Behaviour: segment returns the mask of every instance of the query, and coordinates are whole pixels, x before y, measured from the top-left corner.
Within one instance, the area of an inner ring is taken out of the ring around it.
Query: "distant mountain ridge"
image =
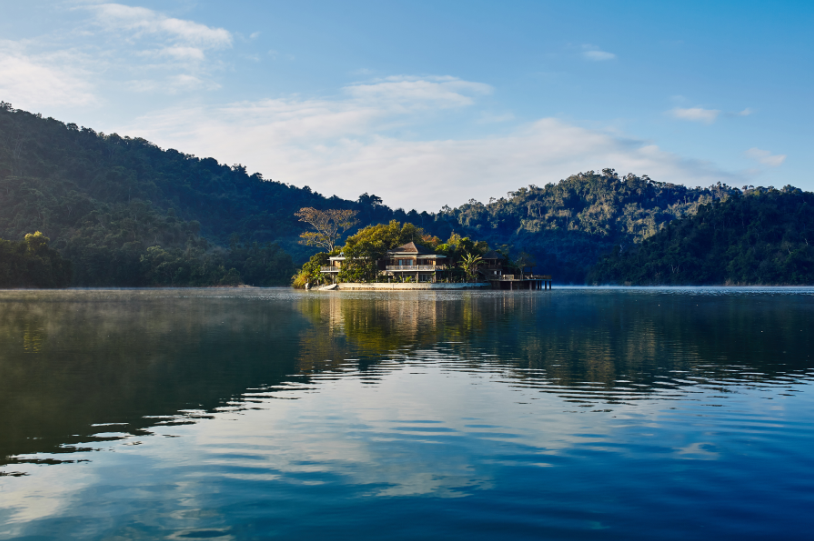
[[[619,175],[612,169],[579,173],[557,183],[523,188],[484,204],[473,200],[457,208],[445,207],[435,213],[391,209],[377,196],[365,193],[355,201],[321,195],[306,187],[300,188],[249,174],[242,165],[225,166],[212,158],[200,158],[171,149],[164,150],[143,139],[101,133],[12,108],[10,104],[0,102],[0,238],[21,240],[25,234],[39,230],[52,239],[52,245],[73,262],[76,285],[114,285],[100,280],[115,263],[101,264],[108,252],[133,264],[153,265],[150,275],[183,278],[185,270],[158,271],[156,266],[169,263],[169,256],[146,249],[157,246],[179,261],[212,253],[233,248],[245,251],[273,242],[293,256],[294,263],[305,261],[315,250],[297,244],[298,235],[307,228],[294,215],[301,207],[358,209],[359,227],[395,220],[414,223],[429,233],[445,239],[453,232],[487,241],[494,248],[504,247],[515,252],[526,251],[536,258],[538,271],[553,274],[558,282],[584,283],[590,268],[616,245],[630,246],[652,236],[674,220],[695,214],[701,205],[728,199],[742,191],[722,184],[703,189],[657,182],[645,176]],[[282,250],[267,252],[262,265],[252,267],[260,284],[281,283],[293,266],[277,271],[273,279],[259,279],[263,271],[282,264]],[[221,258],[212,265],[244,265],[240,261]]]

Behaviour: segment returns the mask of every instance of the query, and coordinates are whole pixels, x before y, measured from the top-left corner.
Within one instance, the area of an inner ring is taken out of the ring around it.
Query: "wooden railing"
[[[504,274],[498,278],[491,278],[494,279],[508,281],[531,280],[552,280],[551,275],[534,275],[528,274],[520,275],[508,274]]]
[[[338,272],[340,269],[340,267],[330,266],[321,266],[320,269],[321,272]]]

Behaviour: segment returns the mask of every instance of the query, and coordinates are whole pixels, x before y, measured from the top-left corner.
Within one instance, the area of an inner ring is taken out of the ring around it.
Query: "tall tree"
[[[316,231],[307,231],[302,233],[300,243],[305,245],[321,247],[330,252],[334,251],[336,242],[342,233],[346,231],[358,223],[355,217],[358,212],[357,210],[337,209],[331,209],[323,211],[308,207],[303,207],[295,214],[301,222],[308,223]]]

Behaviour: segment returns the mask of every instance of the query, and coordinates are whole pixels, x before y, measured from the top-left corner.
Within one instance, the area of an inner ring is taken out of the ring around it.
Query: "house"
[[[478,272],[487,280],[499,280],[503,274],[504,266],[506,262],[505,256],[493,250],[483,255],[482,258],[483,264],[478,268]]]
[[[410,282],[437,282],[438,273],[448,269],[447,256],[434,253],[422,246],[417,245],[412,241],[401,246],[387,251],[384,261],[384,270],[385,275],[397,278],[410,278]]]
[[[379,269],[384,276],[392,280],[403,281],[407,278],[413,283],[424,282],[434,283],[438,281],[438,274],[450,268],[447,263],[447,256],[434,253],[412,241],[403,245],[387,251],[384,257],[377,262]],[[346,260],[343,252],[338,256],[333,256],[329,258],[330,265],[321,267],[321,273],[330,275],[332,282],[336,282],[336,277]]]

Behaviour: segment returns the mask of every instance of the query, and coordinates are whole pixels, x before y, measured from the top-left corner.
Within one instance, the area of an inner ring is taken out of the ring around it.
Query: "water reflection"
[[[505,369],[506,376],[523,381],[556,384],[562,388],[599,390],[625,390],[646,393],[672,386],[719,381],[757,382],[766,381],[794,381],[811,369],[811,341],[805,330],[814,308],[808,295],[677,295],[672,291],[637,293],[611,290],[586,294],[578,290],[549,295],[528,295],[424,293],[411,298],[336,294],[328,298],[304,297],[296,306],[315,326],[301,338],[300,369],[310,372],[337,368],[356,355],[362,368],[431,348],[440,355],[451,355],[459,368],[491,365]]]
[[[728,534],[735,525],[718,517],[735,511],[757,533],[782,517],[788,533],[807,523],[801,510],[812,503],[814,468],[807,451],[814,443],[808,387],[813,374],[806,323],[812,319],[811,291],[777,292],[562,290],[529,294],[508,292],[306,293],[281,290],[10,292],[0,295],[0,451],[4,458],[0,537],[79,532],[90,538],[233,538],[325,536],[413,538],[427,535],[491,539],[511,523],[513,537],[665,538]],[[776,491],[763,509],[749,506],[770,487]],[[637,522],[641,536],[623,526]],[[680,515],[693,510],[694,522]]]
[[[677,295],[672,292],[652,293],[559,291],[554,294],[521,294],[456,292],[403,294],[293,294],[287,291],[251,292],[224,295],[199,292],[5,292],[0,313],[0,455],[11,461],[37,452],[70,453],[75,442],[103,441],[116,436],[98,435],[97,424],[121,423],[129,434],[141,435],[157,424],[188,422],[231,403],[252,404],[250,388],[271,389],[283,382],[307,383],[312,375],[359,369],[366,384],[373,384],[409,360],[442,364],[449,370],[486,370],[498,374],[506,384],[556,393],[576,407],[610,406],[658,394],[669,399],[703,385],[726,393],[728,385],[788,384],[807,379],[811,372],[811,339],[805,331],[814,307],[808,295]]]

